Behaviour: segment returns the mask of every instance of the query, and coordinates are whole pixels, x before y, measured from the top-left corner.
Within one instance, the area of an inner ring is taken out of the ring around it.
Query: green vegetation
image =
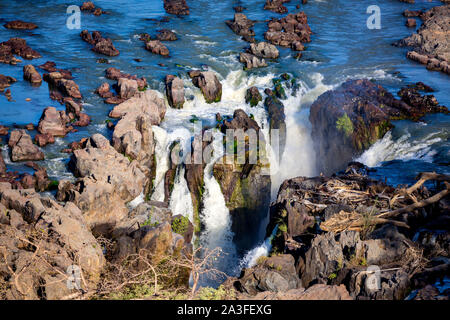
[[[335,273],[331,273],[328,277],[329,280],[332,280],[336,278],[337,276],[337,274]]]
[[[339,131],[343,131],[348,138],[353,132],[354,130],[353,124],[351,120],[347,114],[346,113],[336,121],[336,127]]]
[[[47,187],[47,190],[57,190],[59,185],[59,181],[57,180],[54,180],[50,181],[50,182]]]
[[[226,289],[221,285],[216,289],[209,287],[204,287],[197,291],[197,293],[195,297],[196,300],[223,300],[228,299],[226,300],[234,299],[235,297],[234,292]]]
[[[173,220],[172,225],[172,231],[178,234],[182,235],[188,230],[189,224],[189,220],[187,217],[181,216],[183,217],[176,218]]]

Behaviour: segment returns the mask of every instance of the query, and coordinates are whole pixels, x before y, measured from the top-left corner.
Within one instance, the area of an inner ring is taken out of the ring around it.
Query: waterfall
[[[171,194],[169,206],[171,210],[173,215],[182,215],[189,218],[192,224],[193,222],[193,207],[191,195],[185,177],[185,170],[184,166],[178,166],[177,172],[174,183],[174,186]]]
[[[206,166],[204,170],[204,193],[203,200],[204,208],[200,214],[200,218],[204,224],[205,228],[200,237],[200,245],[207,249],[213,250],[220,247],[223,254],[214,261],[214,267],[226,273],[230,273],[237,262],[236,253],[236,249],[233,243],[233,233],[231,230],[231,218],[223,195],[219,184],[213,175],[213,168],[214,164],[223,154],[223,144],[222,139],[223,135],[214,129],[212,146],[213,148],[213,157]],[[209,283],[208,279],[204,279],[204,282]]]
[[[168,151],[168,136],[166,130],[160,127],[156,126],[152,126],[155,143],[156,171],[154,183],[154,190],[150,200],[157,201],[164,201],[164,176],[167,171],[169,166]]]
[[[247,253],[242,259],[239,265],[238,270],[239,271],[243,268],[250,268],[256,265],[258,261],[259,258],[263,256],[268,256],[272,248],[272,242],[278,230],[278,225],[276,225],[276,226],[272,232],[270,237],[269,237],[262,243],[253,249],[247,252]]]

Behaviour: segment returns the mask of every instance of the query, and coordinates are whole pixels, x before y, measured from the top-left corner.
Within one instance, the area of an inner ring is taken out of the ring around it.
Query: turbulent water
[[[152,88],[164,92],[163,79],[166,74],[177,74],[184,80],[187,101],[182,110],[168,109],[165,119],[160,127],[154,127],[157,166],[154,192],[150,199],[164,201],[164,176],[169,164],[169,148],[174,141],[179,141],[185,151],[195,130],[192,120],[194,115],[205,125],[214,125],[216,113],[231,115],[240,108],[253,115],[268,139],[267,115],[262,103],[253,109],[245,103],[245,91],[250,86],[255,86],[262,90],[271,86],[272,78],[285,72],[296,78],[299,86],[297,91],[287,90],[288,97],[284,102],[286,115],[287,137],[285,152],[280,161],[271,156],[272,198],[276,196],[279,186],[285,179],[301,175],[310,176],[318,174],[315,164],[315,154],[310,135],[309,107],[319,95],[348,79],[357,78],[374,79],[393,93],[406,84],[422,81],[435,89],[435,96],[441,104],[450,106],[450,82],[447,75],[427,71],[424,67],[405,59],[406,49],[394,47],[390,44],[413,32],[404,26],[403,9],[425,9],[437,5],[440,1],[417,1],[413,5],[395,1],[371,1],[369,5],[378,5],[382,9],[381,30],[368,30],[366,26],[368,2],[358,0],[311,0],[300,9],[306,12],[313,35],[300,61],[293,59],[290,49],[280,49],[281,56],[276,63],[271,62],[269,67],[249,72],[243,70],[237,56],[247,45],[223,23],[234,16],[233,7],[240,4],[250,9],[244,12],[251,19],[261,21],[281,15],[263,10],[264,0],[234,1],[187,0],[191,14],[185,17],[170,16],[169,22],[159,22],[165,15],[162,0],[137,1],[121,0],[98,0],[94,3],[110,13],[98,17],[82,13],[82,29],[98,30],[112,39],[120,55],[110,59],[107,64],[95,62],[103,57],[91,51],[89,45],[82,41],[79,35],[80,31],[66,29],[67,7],[82,1],[20,1],[0,0],[0,23],[18,19],[38,24],[39,28],[32,31],[17,31],[0,28],[0,42],[18,36],[26,39],[30,46],[40,52],[43,58],[31,61],[34,66],[50,60],[56,62],[58,67],[70,69],[84,97],[84,109],[92,117],[93,123],[44,148],[47,160],[43,163],[52,178],[72,178],[66,167],[69,155],[59,152],[69,143],[98,132],[110,136],[105,124],[111,106],[105,104],[93,91],[104,81],[104,70],[112,66],[132,74],[146,77]],[[356,159],[378,169],[373,175],[394,184],[411,183],[418,172],[428,170],[450,173],[449,117],[444,115],[429,115],[420,122],[398,121],[394,130]],[[220,269],[232,274],[240,264],[249,265],[261,255],[267,254],[269,243],[260,235],[255,235],[255,243],[263,243],[243,257],[237,256],[232,240],[230,216],[218,184],[211,173],[213,162],[205,167],[204,210],[200,213],[206,229],[197,241],[209,248],[221,246],[225,254],[217,263]],[[9,102],[0,94],[0,123],[4,125],[37,123],[44,107],[65,108],[50,99],[47,84],[33,88],[26,81],[19,81],[10,87],[14,101]],[[218,73],[223,87],[223,101],[212,105],[206,104],[199,90],[193,86],[185,73],[192,68],[209,69]],[[168,59],[147,52],[138,35],[144,32],[154,35],[159,28],[167,28],[175,31],[180,40],[167,44],[171,54]],[[183,168],[179,166],[169,206],[175,214],[183,214],[192,220],[193,210]],[[0,73],[21,79],[23,62],[17,66],[0,64]],[[255,24],[256,40],[262,40],[267,23],[262,22]],[[7,163],[9,169],[23,172],[29,169],[20,164]],[[298,1],[285,4],[294,13]],[[141,196],[132,202],[133,206],[144,200]],[[3,146],[6,161],[8,149]]]

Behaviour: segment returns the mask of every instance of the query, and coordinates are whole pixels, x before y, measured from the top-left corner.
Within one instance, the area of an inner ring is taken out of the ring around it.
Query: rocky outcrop
[[[33,85],[37,86],[41,84],[42,83],[42,79],[39,73],[38,73],[33,65],[27,65],[23,67],[24,79],[26,79],[28,81]]]
[[[254,43],[250,44],[250,52],[254,55],[261,58],[270,59],[277,59],[279,56],[279,52],[277,48],[273,45],[266,42],[257,42],[259,43]]]
[[[186,2],[186,0],[164,0],[164,8],[167,13],[177,15],[189,15],[189,8]]]
[[[165,79],[166,93],[168,99],[169,105],[173,108],[179,109],[183,108],[184,102],[185,102],[184,91],[184,85],[183,80],[173,75],[167,75]]]
[[[145,89],[147,85],[147,81],[144,77],[140,78],[136,78],[138,76],[125,73],[116,68],[111,67],[105,70],[105,77],[112,80],[119,81],[120,78],[124,78],[137,81],[138,87],[141,91]]]
[[[443,5],[431,9],[419,15],[423,22],[417,32],[411,36],[397,42],[395,45],[402,46],[412,47],[414,50],[407,53],[407,57],[422,64],[426,65],[427,69],[441,71],[450,75],[450,28],[449,23],[450,9],[450,5]],[[411,16],[408,12],[407,16]]]
[[[41,57],[40,53],[34,50],[27,45],[26,40],[19,38],[12,38],[7,41],[0,43],[0,63],[12,64],[14,65],[21,61],[13,56],[16,55],[29,60]]]
[[[213,71],[205,71],[203,72],[195,70],[196,71],[190,71],[189,75],[193,83],[196,87],[200,88],[206,102],[209,103],[219,102],[222,97],[222,85]]]
[[[108,140],[99,134],[95,134],[87,141],[85,149],[74,150],[69,167],[70,167],[76,176],[80,178],[73,189],[67,189],[72,193],[69,197],[81,210],[89,226],[95,234],[99,234],[108,235],[113,231],[117,223],[123,220],[128,214],[128,210],[125,204],[131,201],[137,197],[143,192],[147,179],[144,173],[140,170],[139,165],[136,161],[131,161],[126,157],[115,150],[110,144]],[[67,196],[60,195],[61,199]]]
[[[15,21],[11,21],[4,24],[4,27],[8,29],[23,30],[33,30],[37,28],[38,26],[35,24],[30,22],[26,22],[19,20],[13,20]]]
[[[269,166],[263,159],[255,157],[255,153],[261,156],[265,141],[261,141],[261,137],[258,138],[260,128],[256,122],[252,119],[242,110],[239,109],[235,111],[231,120],[224,119],[220,125],[221,132],[225,133],[230,129],[234,130],[234,133],[239,134],[239,130],[248,136],[248,139],[238,140],[236,147],[232,150],[233,154],[232,161],[227,160],[227,154],[213,165],[213,174],[220,186],[232,219],[232,229],[235,235],[234,240],[240,248],[250,248],[254,243],[254,234],[257,234],[260,226],[254,221],[260,221],[265,217],[267,208],[270,200],[271,180],[268,174]],[[245,159],[240,159],[235,154],[241,147],[245,147]],[[250,144],[252,139],[260,140],[258,145]],[[242,143],[246,144],[241,146]]]
[[[272,130],[278,130],[279,142],[279,157],[283,154],[286,142],[286,125],[285,118],[284,105],[280,98],[280,94],[277,94],[271,90],[266,90],[267,96],[264,102],[264,105],[267,111],[270,129],[270,133],[272,136]],[[284,91],[281,83],[277,85],[280,89],[275,91],[280,93],[282,89]]]
[[[402,194],[403,187],[394,188],[365,176],[368,168],[358,163],[351,163],[345,172],[330,177],[323,176],[311,178],[299,177],[287,180],[281,186],[276,200],[271,207],[267,235],[270,239],[274,256],[281,253],[293,255],[295,262],[295,270],[293,274],[298,275],[301,281],[301,286],[308,289],[317,284],[325,286],[335,286],[344,285],[353,299],[370,299],[403,300],[413,288],[420,289],[434,283],[448,268],[448,259],[442,259],[442,251],[448,245],[449,237],[434,236],[434,245],[428,242],[426,233],[439,227],[441,233],[447,229],[442,222],[447,215],[448,201],[443,198],[448,190],[448,182],[445,189],[439,188],[431,193],[427,190],[413,187],[409,189],[411,196],[405,203],[393,205],[392,196]],[[423,209],[406,211],[404,216],[385,213],[417,202],[424,203]],[[449,176],[424,173],[420,178],[427,177],[447,181]],[[432,206],[431,198],[440,202],[438,206]],[[424,264],[418,273],[417,264],[419,260]],[[355,224],[354,216],[362,219],[360,224]],[[379,198],[381,191],[388,197],[384,199]],[[416,256],[418,252],[422,253],[425,260]],[[266,292],[269,297],[277,297]],[[265,257],[257,260],[264,261]]]
[[[234,33],[241,36],[246,41],[250,42],[254,42],[256,40],[254,39],[255,33],[253,29],[252,29],[255,23],[255,22],[247,18],[244,14],[240,13],[236,13],[234,17],[234,20],[227,20],[226,23]]]
[[[274,45],[278,45],[284,47],[289,47],[295,50],[303,50],[301,43],[310,42],[310,37],[312,32],[308,24],[306,15],[303,11],[296,14],[290,14],[281,19],[272,19],[268,24],[268,31],[264,35],[265,39]]]
[[[80,35],[82,39],[92,45],[93,45],[92,51],[108,56],[115,56],[119,55],[119,52],[114,46],[111,39],[107,38],[103,38],[99,31],[95,31],[90,34],[88,30],[83,30]]]
[[[147,42],[146,42],[145,46],[146,50],[150,51],[151,53],[163,56],[169,56],[169,52],[170,53],[168,49],[161,41],[157,40],[151,40]]]
[[[8,145],[11,149],[11,160],[15,162],[20,161],[38,161],[44,159],[44,153],[37,146],[33,144],[31,137],[27,134],[25,130],[21,129],[17,130],[13,130],[10,135]]]
[[[128,99],[133,97],[138,91],[138,84],[136,80],[129,79],[125,78],[120,78],[117,85],[118,87],[119,94],[122,99]]]
[[[2,299],[60,299],[75,292],[67,286],[69,278],[67,272],[70,266],[76,266],[81,269],[84,281],[79,282],[83,290],[94,289],[100,277],[101,270],[105,263],[101,247],[87,227],[82,213],[74,204],[69,202],[62,206],[49,198],[44,198],[32,190],[12,190],[10,183],[0,183],[0,210],[2,214],[0,221],[0,241],[3,247],[3,255],[2,280],[6,282],[6,291],[2,291]],[[8,212],[7,216],[2,212]]]
[[[115,126],[112,138],[112,144],[117,151],[125,155],[131,159],[136,160],[147,178],[145,185],[145,193],[147,194],[151,189],[156,167],[154,156],[154,151],[155,147],[153,137],[152,125],[157,125],[163,120],[166,110],[166,106],[164,100],[160,98],[157,92],[152,90],[147,90],[143,92],[138,92],[135,96],[116,106],[110,113],[110,117],[120,119]]]
[[[328,174],[343,169],[347,163],[367,149],[393,127],[390,120],[408,119],[417,120],[427,113],[440,112],[448,112],[445,107],[439,106],[435,98],[430,95],[423,97],[414,89],[401,91],[402,99],[398,100],[384,88],[368,80],[349,80],[336,89],[324,93],[311,105],[310,119],[312,126],[312,137],[316,145],[316,152],[320,171]]]

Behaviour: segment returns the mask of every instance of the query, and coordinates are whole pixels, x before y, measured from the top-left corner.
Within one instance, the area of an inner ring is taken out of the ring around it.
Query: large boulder
[[[367,149],[393,127],[391,120],[408,119],[417,120],[428,112],[448,112],[446,108],[439,105],[434,98],[412,99],[412,95],[405,91],[401,93],[404,97],[401,101],[394,98],[394,96],[382,87],[368,80],[349,80],[336,89],[325,92],[313,103],[310,109],[310,119],[312,126],[312,137],[316,145],[316,151],[318,162],[318,166],[321,172],[328,174],[344,169],[346,164]],[[408,104],[411,100],[422,103]]]
[[[77,84],[72,80],[66,79],[65,75],[59,72],[52,72],[48,74],[44,74],[43,78],[48,84],[50,93],[50,97],[55,100],[60,101],[61,103],[65,101],[69,98],[74,99],[81,99],[82,97],[81,93]]]
[[[29,134],[27,134],[25,130],[19,129],[11,132],[10,138],[8,144],[11,149],[11,160],[15,162],[20,161],[35,161],[44,160],[44,154],[39,147],[34,144]]]
[[[257,42],[259,43],[254,43],[250,44],[250,50],[252,54],[258,57],[262,58],[271,59],[275,59],[279,57],[279,52],[277,48],[273,45],[266,42]]]
[[[64,111],[59,111],[53,107],[47,107],[43,112],[38,125],[38,131],[42,134],[49,134],[53,136],[65,136],[69,129],[65,126],[70,120]]]
[[[163,56],[169,56],[170,53],[167,47],[159,40],[151,40],[147,42],[146,42],[145,46],[146,50],[147,50],[153,53],[153,54],[157,54]]]
[[[202,72],[198,71],[192,71],[188,74],[192,79],[193,84],[199,88],[200,88],[203,95],[207,103],[212,103],[221,101],[222,96],[222,85],[213,71],[206,71]]]
[[[267,64],[263,58],[259,58],[256,56],[249,53],[240,53],[240,62],[244,64],[244,70],[250,70],[254,68],[266,67],[268,65]]]
[[[1,75],[0,73],[0,91],[2,91],[6,88],[10,86],[11,84],[16,82],[17,80],[14,78],[9,76]]]
[[[274,45],[278,45],[284,47],[292,47],[295,51],[299,49],[299,43],[311,42],[310,37],[312,33],[307,21],[307,15],[303,12],[299,12],[295,14],[288,14],[287,16],[280,19],[272,19],[268,24],[268,31],[264,35],[265,39]]]
[[[81,288],[85,290],[95,289],[100,277],[100,273],[105,263],[103,253],[100,245],[90,232],[81,212],[74,204],[69,202],[62,206],[49,198],[44,198],[32,190],[12,190],[10,185],[3,182],[0,186],[0,211],[10,213],[0,218],[0,241],[3,247],[2,257],[6,258],[3,265],[0,269],[7,283],[4,299],[60,299],[75,292],[66,285],[71,280],[67,271],[71,268],[79,268],[84,281],[80,281]]]
[[[0,43],[0,62],[3,63],[12,64],[14,65],[21,61],[13,56],[16,55],[29,60],[39,58],[42,56],[37,52],[27,45],[26,40],[19,38],[12,38],[7,41]]]
[[[184,102],[185,102],[184,91],[184,87],[183,80],[175,76],[171,75],[167,75],[165,79],[166,93],[168,99],[169,105],[173,108],[179,109],[183,108]]]

